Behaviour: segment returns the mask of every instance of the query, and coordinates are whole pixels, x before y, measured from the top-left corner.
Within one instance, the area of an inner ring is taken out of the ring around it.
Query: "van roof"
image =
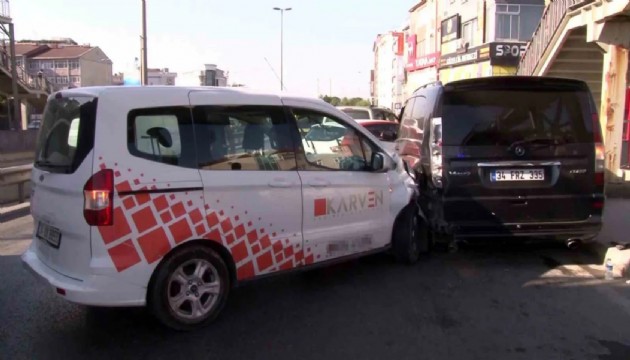
[[[477,87],[481,85],[486,85],[492,87],[507,87],[523,85],[524,86],[540,86],[563,87],[569,87],[582,89],[586,87],[586,85],[583,81],[573,79],[549,77],[531,76],[492,76],[488,77],[484,77],[458,80],[444,84],[444,88],[465,88],[469,86]]]
[[[199,91],[216,93],[219,97],[222,94],[228,94],[232,95],[237,93],[253,99],[259,96],[276,96],[281,99],[291,99],[318,104],[326,103],[320,99],[295,95],[284,92],[263,92],[256,90],[230,87],[190,86],[94,86],[92,87],[84,87],[68,89],[59,91],[50,95],[51,98],[59,94],[63,96],[76,96],[85,95],[97,97],[110,92],[121,93],[126,93],[132,96],[135,94],[143,93],[168,94],[185,96],[192,91]]]

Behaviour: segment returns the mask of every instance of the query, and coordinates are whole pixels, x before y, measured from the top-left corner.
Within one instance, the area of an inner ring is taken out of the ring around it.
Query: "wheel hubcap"
[[[221,282],[216,268],[209,262],[203,259],[194,259],[186,262],[179,266],[169,278],[168,289],[168,302],[171,309],[177,317],[188,320],[196,320],[202,318],[212,311],[217,303],[221,289]]]

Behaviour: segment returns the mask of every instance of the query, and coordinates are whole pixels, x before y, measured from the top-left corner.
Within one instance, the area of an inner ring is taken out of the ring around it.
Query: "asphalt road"
[[[0,359],[93,359],[140,358],[163,359],[195,358],[214,359],[417,359],[587,359],[630,360],[630,286],[621,281],[603,282],[598,260],[584,251],[572,252],[556,246],[501,246],[467,247],[455,253],[436,253],[415,266],[396,265],[387,255],[379,255],[308,273],[297,273],[255,282],[234,291],[224,312],[214,324],[197,332],[177,333],[164,329],[143,309],[95,309],[67,303],[21,267],[18,254],[27,246],[32,224],[29,218],[20,218],[0,225]]]

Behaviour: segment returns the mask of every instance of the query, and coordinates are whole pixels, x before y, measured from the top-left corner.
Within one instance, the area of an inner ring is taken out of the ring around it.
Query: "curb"
[[[0,207],[0,223],[2,223],[10,221],[20,217],[26,216],[30,214],[30,202],[26,202],[20,204],[9,206],[4,207]]]

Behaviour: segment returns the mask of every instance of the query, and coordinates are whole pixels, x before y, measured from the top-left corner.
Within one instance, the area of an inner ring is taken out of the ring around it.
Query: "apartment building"
[[[409,97],[418,87],[438,80],[438,69],[440,54],[440,46],[437,33],[437,12],[438,0],[423,0],[412,7],[409,11],[409,27],[405,29],[406,41],[405,90],[405,99]]]
[[[371,76],[371,90],[372,104],[376,106],[388,108],[394,110],[400,109],[404,100],[404,59],[405,39],[403,31],[390,31],[390,32],[378,35],[373,45],[374,61],[374,70]]]
[[[160,69],[154,69],[148,68],[148,85],[170,85],[170,86],[174,85],[177,77],[177,73],[170,72],[168,68]]]
[[[460,79],[497,75],[515,75],[520,58],[540,21],[546,0],[443,0],[437,5],[439,42],[440,46],[439,80],[445,83]]]
[[[56,90],[85,86],[112,85],[112,62],[100,48],[88,45],[80,45],[71,39],[62,39],[58,40],[28,40],[16,42],[16,59],[18,66],[22,67],[32,76],[36,79],[45,77],[53,84]]]

